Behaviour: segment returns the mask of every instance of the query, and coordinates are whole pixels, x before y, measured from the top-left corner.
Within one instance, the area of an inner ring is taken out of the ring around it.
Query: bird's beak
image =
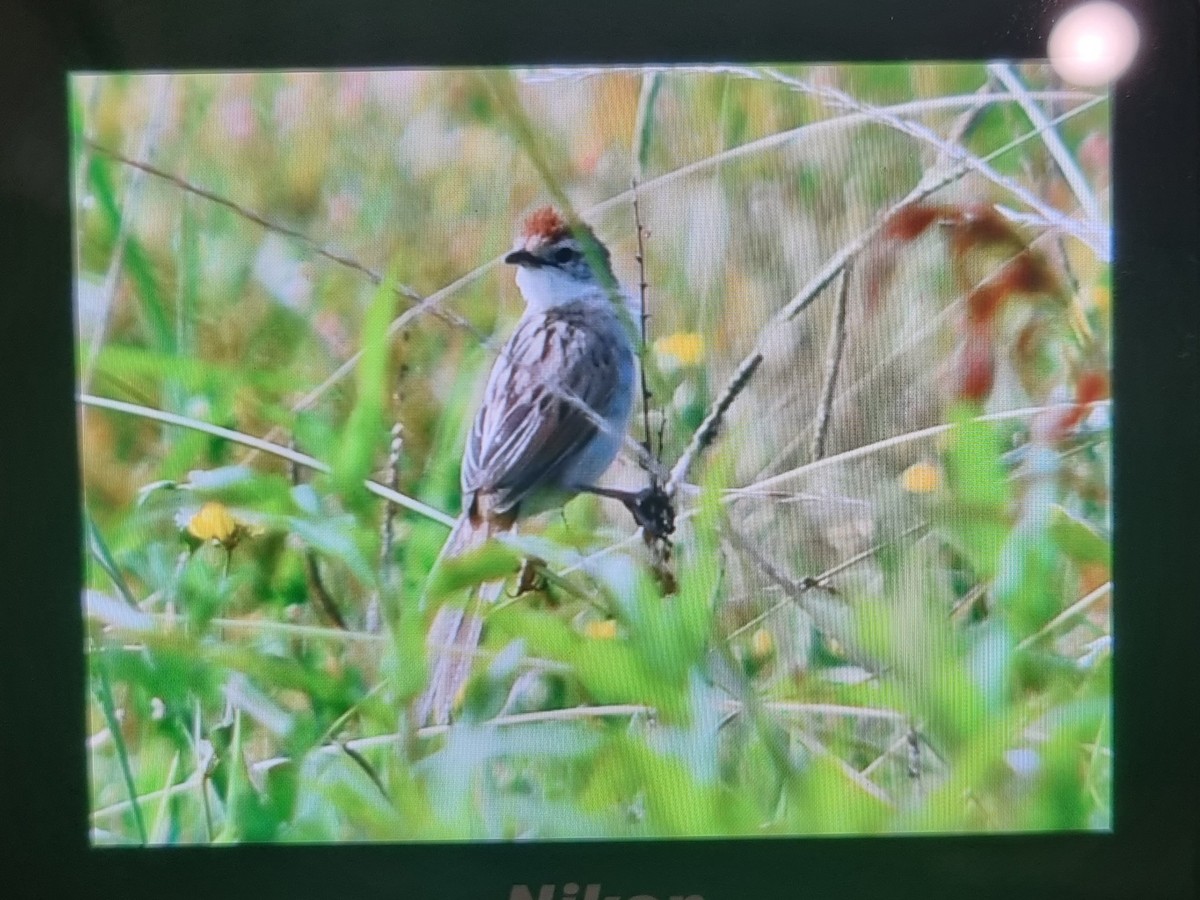
[[[510,252],[504,259],[505,264],[535,267],[539,267],[543,265],[542,260],[527,250],[522,249]]]

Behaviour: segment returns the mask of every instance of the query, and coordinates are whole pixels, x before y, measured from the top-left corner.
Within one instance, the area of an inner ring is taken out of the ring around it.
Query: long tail
[[[426,638],[427,653],[431,664],[429,684],[417,702],[415,713],[417,726],[448,724],[454,707],[470,676],[475,651],[481,641],[483,618],[476,610],[482,605],[494,602],[500,597],[504,582],[500,580],[481,584],[474,588],[464,607],[454,604],[443,605],[436,614]],[[483,522],[474,523],[464,515],[458,522],[445,543],[434,566],[434,571],[445,560],[468,552],[482,546],[490,537],[507,528]]]

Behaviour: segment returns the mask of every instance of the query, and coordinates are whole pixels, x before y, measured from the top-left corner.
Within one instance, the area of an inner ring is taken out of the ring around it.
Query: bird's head
[[[608,251],[587,226],[581,223],[569,224],[553,207],[544,207],[531,214],[525,221],[512,250],[505,256],[505,262],[518,267],[516,280],[527,303],[535,309],[547,309],[561,304],[602,294],[614,288],[616,283],[611,271]]]

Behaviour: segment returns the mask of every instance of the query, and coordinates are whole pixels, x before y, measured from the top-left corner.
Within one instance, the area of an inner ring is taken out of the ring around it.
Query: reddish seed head
[[[553,207],[547,206],[534,211],[526,220],[522,228],[521,237],[527,241],[534,239],[548,243],[556,241],[571,234],[571,230],[568,224]]]
[[[980,247],[1009,247],[1017,250],[1024,249],[1025,243],[1014,227],[995,209],[984,204],[974,204],[964,208],[954,225],[952,233],[952,249],[956,257],[962,257],[967,251]]]
[[[967,298],[968,320],[973,324],[987,324],[993,320],[1000,306],[1007,297],[1007,290],[1004,285],[993,283],[983,283],[970,293]]]
[[[1110,390],[1107,374],[1101,371],[1088,371],[1080,375],[1076,387],[1076,393],[1077,403],[1084,405],[1093,403],[1108,397]]]
[[[990,395],[994,383],[995,365],[992,333],[985,327],[971,327],[961,350],[958,366],[959,372],[958,392],[960,399],[982,402]]]
[[[884,229],[884,234],[888,237],[904,241],[910,241],[915,239],[923,233],[934,221],[946,214],[944,208],[939,206],[919,204],[915,203],[904,207],[896,212],[887,223]]]
[[[1006,264],[1002,273],[1001,280],[1005,287],[1014,293],[1031,294],[1049,294],[1054,295],[1059,293],[1059,287],[1044,257],[1032,253],[1029,249],[1025,249]]]

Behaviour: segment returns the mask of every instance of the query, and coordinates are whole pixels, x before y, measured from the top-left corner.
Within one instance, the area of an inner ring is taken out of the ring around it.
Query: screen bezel
[[[1198,633],[1194,582],[1184,564],[1195,551],[1197,480],[1186,468],[1197,444],[1198,354],[1197,100],[1196,9],[1167,1],[1127,3],[1142,28],[1142,53],[1114,91],[1115,557],[1116,603],[1114,834],[1092,834],[564,843],[517,845],[290,846],[148,850],[92,849],[88,841],[80,568],[79,475],[76,461],[66,74],[73,71],[305,68],[620,62],[945,60],[1044,57],[1047,32],[1066,3],[860,2],[802,9],[765,0],[691,4],[612,2],[597,12],[532,2],[480,7],[463,2],[400,10],[385,2],[226,0],[146,7],[104,0],[65,13],[29,8],[17,14],[2,96],[11,123],[4,192],[14,227],[3,249],[10,278],[2,359],[13,427],[5,438],[3,502],[11,526],[5,558],[11,589],[0,668],[6,723],[0,754],[6,824],[39,894],[119,896],[237,893],[298,896],[335,893],[367,896],[508,897],[511,884],[601,883],[610,895],[738,897],[959,895],[996,896],[1191,896],[1199,798],[1189,767],[1199,740],[1186,638]]]

